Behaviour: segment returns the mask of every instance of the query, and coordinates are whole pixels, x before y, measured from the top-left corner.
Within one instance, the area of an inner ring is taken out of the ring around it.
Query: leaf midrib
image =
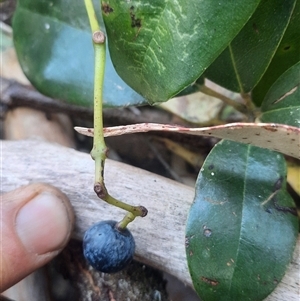
[[[282,108],[272,109],[264,111],[262,111],[262,115],[268,113],[279,112],[283,110],[288,110],[288,111],[292,109],[299,109],[300,107],[300,105],[296,106],[298,105],[294,106],[294,105],[292,106],[284,107]]]
[[[231,42],[228,46],[229,51],[231,60],[232,61],[232,65],[235,73],[238,85],[239,85],[240,93],[244,93],[244,91],[240,76],[238,70],[234,56],[233,50],[231,44]]]
[[[238,247],[236,252],[235,261],[235,265],[230,282],[229,291],[231,295],[232,280],[233,281],[236,270],[236,268],[238,264],[238,259],[240,251],[240,246],[242,238],[242,228],[244,212],[245,205],[244,207],[246,188],[246,175],[247,175],[249,155],[251,146],[249,145],[248,144],[247,149],[246,158],[244,176],[243,195],[242,210],[241,215],[241,219],[239,235],[239,240]]]

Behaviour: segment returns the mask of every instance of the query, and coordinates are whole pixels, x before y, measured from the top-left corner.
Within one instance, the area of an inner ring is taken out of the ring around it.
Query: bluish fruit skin
[[[83,240],[83,249],[84,255],[88,262],[92,266],[97,270],[106,273],[115,273],[125,268],[132,260],[135,250],[135,242],[131,233],[127,228],[123,230],[118,230],[116,227],[117,221],[107,220],[109,221],[102,221],[89,228],[85,233]]]

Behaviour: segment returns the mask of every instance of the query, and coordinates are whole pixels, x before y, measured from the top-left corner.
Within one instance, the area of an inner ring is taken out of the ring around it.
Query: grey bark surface
[[[138,219],[129,227],[136,240],[136,260],[170,273],[188,285],[192,285],[191,279],[189,275],[186,260],[184,243],[185,239],[185,224],[189,208],[193,200],[195,190],[182,184],[122,163],[107,160],[105,167],[105,181],[109,192],[116,198],[134,205],[144,205],[149,212],[147,217]],[[35,182],[46,182],[59,188],[70,198],[76,214],[76,223],[73,238],[82,239],[84,231],[96,221],[109,219],[120,220],[124,217],[124,212],[107,204],[96,197],[93,190],[94,163],[88,154],[81,153],[72,149],[39,141],[2,141],[1,149],[2,171],[1,176],[2,192],[7,192],[20,186]],[[293,301],[299,300],[299,248],[300,242],[298,238],[297,250],[285,276],[276,289],[266,300],[271,301],[288,300]]]

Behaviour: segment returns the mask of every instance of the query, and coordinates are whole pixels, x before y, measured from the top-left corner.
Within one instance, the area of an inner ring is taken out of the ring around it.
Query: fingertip
[[[38,195],[24,205],[17,214],[15,224],[17,234],[28,253],[29,252],[41,255],[50,252],[60,250],[65,244],[69,237],[71,230],[70,218],[62,200],[62,199],[46,191]]]
[[[2,290],[15,283],[30,273],[50,260],[65,246],[69,239],[74,225],[74,214],[69,200],[61,191],[49,185],[43,184],[33,184],[21,188],[2,196],[2,238],[4,242],[1,255],[3,263],[1,272],[4,277],[0,286]]]

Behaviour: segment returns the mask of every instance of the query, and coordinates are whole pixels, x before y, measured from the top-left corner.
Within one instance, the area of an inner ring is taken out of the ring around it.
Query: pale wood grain
[[[108,189],[113,196],[123,201],[136,205],[144,205],[149,210],[148,217],[140,218],[129,226],[135,238],[137,247],[136,252],[136,259],[140,261],[165,271],[175,276],[190,286],[191,281],[188,271],[186,260],[184,242],[185,223],[189,208],[193,200],[194,190],[191,188],[173,181],[131,166],[121,163],[107,160],[105,171],[106,184]],[[120,210],[108,205],[97,198],[93,191],[93,180],[94,164],[89,155],[64,147],[35,140],[37,141],[2,141],[1,149],[2,171],[1,175],[2,191],[6,192],[26,184],[34,182],[44,182],[54,185],[67,194],[73,205],[76,215],[76,225],[73,236],[80,239],[87,228],[98,220],[113,219],[120,220],[125,213]],[[299,300],[299,268],[300,264],[299,251],[300,239],[298,243],[293,260],[285,277],[276,289],[266,300],[270,301]]]

